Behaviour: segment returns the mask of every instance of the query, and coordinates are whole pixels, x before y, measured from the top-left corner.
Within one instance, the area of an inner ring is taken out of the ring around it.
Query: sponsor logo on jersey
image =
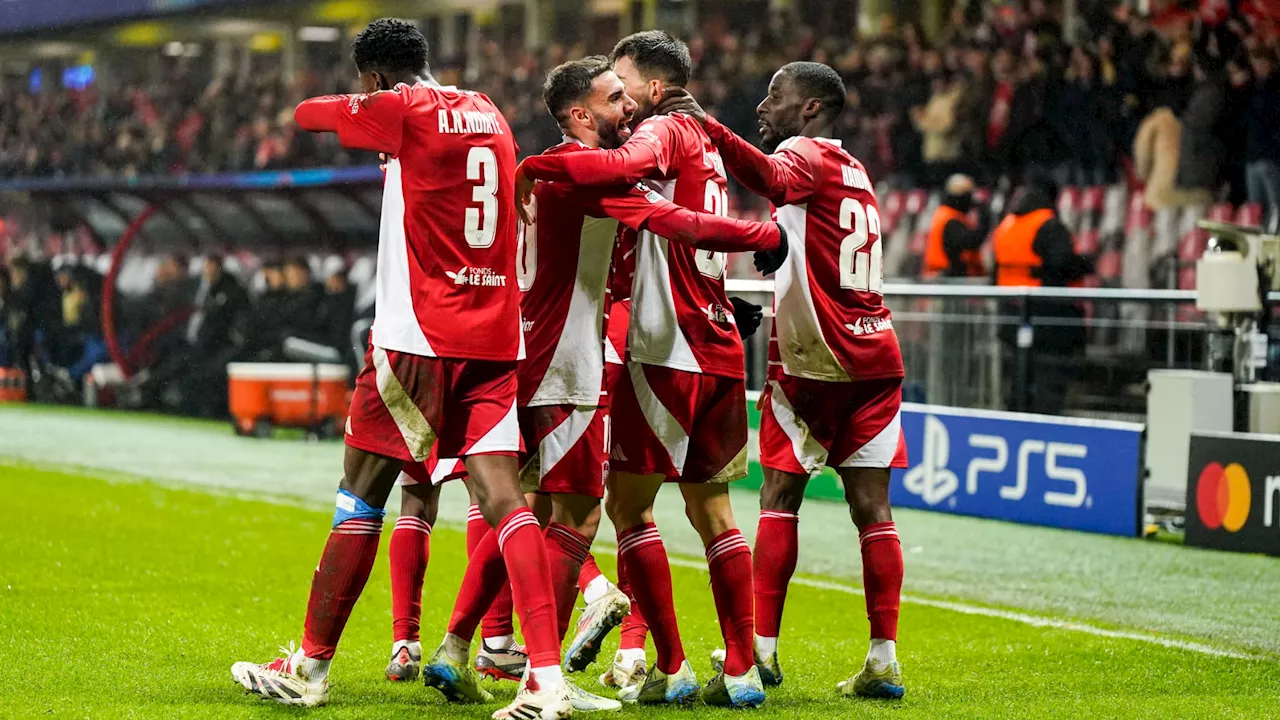
[[[508,276],[496,273],[492,268],[478,268],[465,266],[456,272],[446,271],[446,275],[457,285],[464,285],[482,287],[506,287]]]
[[[727,311],[723,306],[715,303],[709,303],[708,306],[700,308],[710,322],[724,323],[733,322],[731,312]]]
[[[357,115],[360,110],[362,101],[368,96],[354,95],[349,98],[349,110],[351,115]]]
[[[846,324],[845,327],[849,330],[856,336],[865,336],[893,329],[892,319],[888,318],[863,317],[858,319],[853,323]]]
[[[534,326],[534,321],[529,319],[522,319],[521,323],[522,331],[523,332],[527,333],[532,331]]]

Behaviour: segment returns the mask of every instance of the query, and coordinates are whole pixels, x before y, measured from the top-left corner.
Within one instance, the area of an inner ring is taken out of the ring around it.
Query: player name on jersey
[[[502,124],[495,112],[466,111],[439,109],[438,114],[438,132],[450,134],[503,134]]]
[[[845,186],[869,192],[873,192],[873,188],[870,180],[867,174],[856,166],[850,165],[841,166],[843,183]]]

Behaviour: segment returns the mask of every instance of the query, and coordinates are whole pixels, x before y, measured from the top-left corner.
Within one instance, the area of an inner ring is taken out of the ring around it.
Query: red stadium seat
[[[1207,217],[1210,220],[1220,222],[1232,222],[1236,214],[1234,207],[1229,203],[1217,203],[1211,207]]]
[[[905,199],[903,191],[892,191],[886,194],[884,202],[880,204],[882,235],[886,236],[891,234],[904,208]]]
[[[1263,217],[1262,206],[1258,203],[1245,203],[1238,208],[1235,219],[1235,223],[1241,225],[1255,227],[1261,226]]]
[[[1208,232],[1199,228],[1195,228],[1183,235],[1178,245],[1177,254],[1179,261],[1183,263],[1193,263],[1203,255],[1209,236]]]
[[[1081,190],[1077,187],[1067,187],[1062,189],[1058,197],[1057,206],[1060,219],[1070,231],[1074,232],[1079,228],[1081,204]]]
[[[1180,269],[1178,273],[1178,289],[1183,290],[1194,290],[1196,286],[1196,268],[1194,264]]]
[[[1135,193],[1130,198],[1128,210],[1124,226],[1125,234],[1141,231],[1148,231],[1152,225],[1153,215],[1150,209],[1146,206],[1143,194]]]
[[[1122,261],[1121,254],[1115,250],[1108,250],[1101,253],[1097,259],[1096,268],[1097,277],[1104,282],[1108,282],[1117,280],[1121,277]]]
[[[1086,256],[1098,253],[1100,248],[1099,231],[1095,229],[1087,229],[1079,232],[1073,238],[1074,249],[1077,254]]]

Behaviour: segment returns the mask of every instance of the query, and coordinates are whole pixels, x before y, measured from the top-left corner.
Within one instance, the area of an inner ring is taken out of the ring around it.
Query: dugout
[[[44,237],[36,251],[57,266],[84,266],[102,276],[101,313],[103,339],[120,379],[127,379],[155,360],[152,342],[189,320],[192,307],[150,318],[146,327],[121,332],[121,300],[146,296],[160,255],[172,254],[195,259],[212,255],[224,256],[226,270],[250,290],[261,285],[260,269],[264,262],[296,258],[308,259],[317,277],[323,267],[339,264],[355,294],[354,318],[372,304],[374,264],[381,200],[383,174],[377,166],[352,167],[135,179],[24,180],[0,184],[0,204],[19,208],[30,237]],[[336,363],[353,364],[345,344]],[[226,358],[209,358],[210,363],[243,359],[230,352]],[[21,233],[8,239],[10,244],[28,242]],[[192,260],[191,274],[196,274],[197,262]]]

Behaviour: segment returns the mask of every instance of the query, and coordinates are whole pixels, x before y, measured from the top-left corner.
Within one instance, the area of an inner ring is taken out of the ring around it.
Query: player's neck
[[[801,130],[800,136],[812,138],[830,138],[834,137],[834,128],[830,124],[816,120],[809,121]]]
[[[401,84],[404,84],[412,87],[421,84],[439,87],[440,83],[436,81],[429,71],[424,71],[420,73],[409,72],[386,76],[387,80],[393,88]]]
[[[598,134],[589,130],[581,129],[574,131],[562,129],[565,137],[569,139],[577,142],[586,147],[593,149],[599,149],[601,144],[600,139]]]

